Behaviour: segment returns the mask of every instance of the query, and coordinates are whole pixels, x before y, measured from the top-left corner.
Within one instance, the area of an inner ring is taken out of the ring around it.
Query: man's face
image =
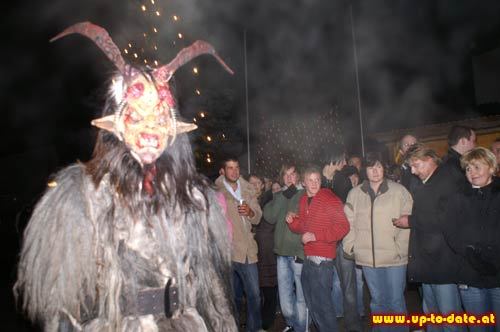
[[[361,170],[362,162],[360,158],[358,157],[351,157],[349,160],[348,165],[356,167],[358,170],[359,171]]]
[[[494,142],[491,149],[496,158],[498,166],[499,164],[500,166],[500,142]]]
[[[372,183],[381,183],[384,177],[384,169],[381,163],[377,161],[374,165],[366,168],[367,177],[371,184]]]
[[[411,146],[412,146],[417,143],[417,139],[414,136],[410,135],[405,135],[401,140],[400,145],[400,149],[402,154],[405,154]]]
[[[272,180],[266,177],[264,179],[264,188],[266,191],[270,189],[271,189],[272,185]]]
[[[476,135],[474,131],[472,131],[472,133],[469,139],[465,138],[463,138],[464,142],[463,140],[464,153],[465,153],[471,150],[476,147]]]
[[[287,169],[284,174],[283,177],[283,183],[288,187],[292,185],[292,184],[296,186],[298,177],[295,167],[290,167],[292,168]]]
[[[227,182],[233,183],[237,182],[240,176],[240,171],[239,162],[235,161],[227,161],[225,164],[223,171],[223,175],[224,175]]]
[[[417,159],[415,158],[410,161],[411,172],[418,177],[423,181],[427,179],[434,171],[437,167],[436,163],[432,158],[428,157],[424,157],[424,159]]]
[[[306,190],[306,192],[309,197],[313,197],[317,194],[321,187],[321,175],[318,173],[310,173],[305,175],[304,182],[304,186]]]
[[[472,160],[465,168],[467,180],[474,186],[481,187],[485,186],[491,182],[494,173],[494,169],[489,167],[486,163],[480,160]]]

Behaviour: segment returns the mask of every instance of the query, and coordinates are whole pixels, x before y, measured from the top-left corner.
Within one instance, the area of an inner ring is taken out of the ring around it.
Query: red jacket
[[[314,233],[317,241],[311,241],[304,245],[304,251],[306,256],[318,256],[332,258],[336,258],[336,243],[342,239],[349,231],[349,224],[343,210],[343,205],[340,199],[331,192],[331,190],[323,188],[312,198],[311,204],[308,204],[308,196],[304,193],[299,202],[299,211],[298,215],[289,225],[290,231],[301,234],[308,232]]]

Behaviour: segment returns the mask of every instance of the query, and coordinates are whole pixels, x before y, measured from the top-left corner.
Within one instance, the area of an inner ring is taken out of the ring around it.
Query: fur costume
[[[225,218],[213,190],[206,179],[196,172],[190,144],[184,129],[192,127],[179,121],[174,114],[175,103],[167,83],[176,67],[161,81],[157,71],[141,71],[129,68],[113,51],[113,58],[105,48],[114,46],[107,35],[107,46],[99,45],[115,63],[120,72],[114,79],[104,112],[106,125],[95,124],[102,128],[98,136],[92,160],[72,165],[59,172],[55,179],[56,186],[48,189],[36,206],[24,234],[24,239],[14,291],[32,320],[41,322],[46,331],[238,331],[233,316],[230,259],[230,242]],[[139,128],[136,141],[126,139],[136,134],[128,129],[131,116],[142,116],[144,120],[131,119],[133,125],[147,121],[152,122]],[[103,29],[89,23],[75,25],[79,33],[90,36],[89,29],[102,35]],[[158,294],[163,294],[166,301],[155,302]],[[167,144],[155,141],[159,138],[169,140]],[[93,38],[96,43],[102,43],[103,38]],[[150,304],[144,309],[144,298]],[[117,93],[116,82],[122,85]],[[166,135],[157,134],[162,129]]]

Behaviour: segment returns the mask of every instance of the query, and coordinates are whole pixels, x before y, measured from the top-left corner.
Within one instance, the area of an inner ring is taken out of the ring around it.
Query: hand
[[[292,220],[297,217],[297,214],[294,212],[288,212],[288,213],[285,220],[286,220],[287,223],[290,224],[294,221]]]
[[[307,232],[302,235],[302,243],[305,244],[312,241],[316,241],[316,238],[314,234],[315,233]]]
[[[288,199],[292,198],[297,192],[298,191],[295,185],[291,184],[287,189],[282,192],[284,197]]]
[[[252,217],[255,215],[253,211],[248,205],[246,202],[241,203],[243,204],[238,205],[238,211],[239,215],[248,217]]]
[[[408,215],[404,215],[399,218],[394,218],[392,219],[393,225],[399,228],[410,228],[408,217]]]
[[[336,172],[342,168],[341,163],[342,162],[338,162],[334,164],[332,161],[330,164],[324,166],[322,173],[324,177],[328,180],[332,180]]]
[[[474,245],[470,245],[466,246],[465,257],[468,263],[482,276],[492,276],[497,275],[498,271],[494,264],[491,261],[485,260],[483,251],[487,248],[481,244],[477,243]]]

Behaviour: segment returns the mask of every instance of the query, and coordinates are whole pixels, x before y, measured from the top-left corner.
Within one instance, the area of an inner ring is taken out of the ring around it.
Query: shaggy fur
[[[175,141],[156,162],[156,176],[153,182],[154,192],[152,196],[141,189],[145,171],[130,154],[124,144],[110,133],[100,132],[92,160],[86,164],[75,164],[61,171],[56,177],[57,187],[49,188],[37,205],[25,231],[15,291],[30,319],[41,321],[46,331],[55,331],[66,323],[76,330],[89,331],[238,331],[233,316],[230,274],[230,247],[227,226],[213,191],[205,179],[196,173],[190,145],[186,135],[178,135]],[[163,315],[126,316],[127,309],[136,305],[137,293],[141,289],[163,287],[172,277],[179,289],[180,309],[170,320]]]

